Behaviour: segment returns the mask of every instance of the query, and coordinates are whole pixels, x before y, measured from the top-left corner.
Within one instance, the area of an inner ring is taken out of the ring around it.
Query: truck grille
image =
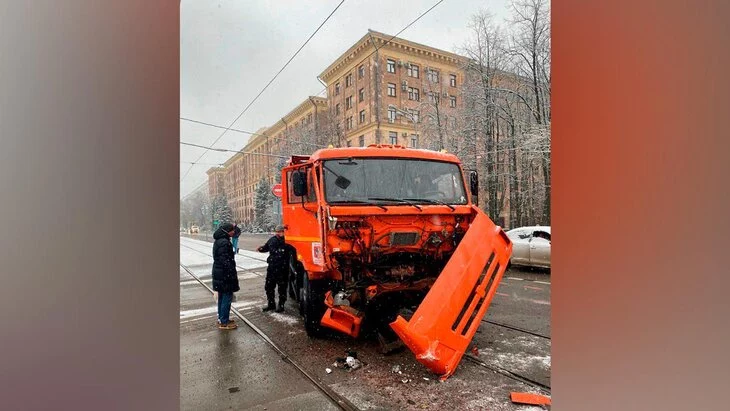
[[[405,246],[414,245],[418,242],[419,238],[419,232],[392,232],[390,239],[390,246]]]

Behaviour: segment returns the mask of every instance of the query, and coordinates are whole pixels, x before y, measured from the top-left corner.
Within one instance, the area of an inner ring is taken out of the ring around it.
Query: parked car
[[[196,225],[192,225],[190,231],[191,234],[195,234],[199,233],[199,227]]]
[[[551,226],[532,226],[516,228],[506,232],[507,235],[513,243],[512,256],[510,260],[510,264],[515,265],[547,268],[551,267]]]

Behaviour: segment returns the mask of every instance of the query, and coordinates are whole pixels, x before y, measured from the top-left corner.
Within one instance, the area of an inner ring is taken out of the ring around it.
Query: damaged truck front
[[[282,171],[283,196],[282,201],[286,242],[296,247],[297,255],[291,262],[291,291],[298,300],[307,332],[316,336],[324,326],[355,337],[372,329],[386,345],[399,337],[425,366],[445,378],[453,373],[484,316],[509,261],[512,244],[501,228],[497,226],[471,201],[464,172],[457,156],[445,153],[378,145],[365,148],[334,148],[319,150],[311,156],[294,156]],[[472,173],[468,185],[473,196],[477,191],[476,173]]]

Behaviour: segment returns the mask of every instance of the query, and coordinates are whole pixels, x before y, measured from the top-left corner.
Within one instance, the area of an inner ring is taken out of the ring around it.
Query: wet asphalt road
[[[537,392],[534,388],[463,359],[455,374],[444,383],[417,362],[409,350],[387,356],[380,354],[376,341],[333,336],[322,339],[311,339],[305,333],[294,302],[287,302],[287,312],[280,314],[264,314],[259,310],[265,301],[263,294],[264,254],[248,253],[237,257],[242,290],[233,305],[308,371],[362,409],[438,409],[446,407],[456,409],[528,410],[541,408],[514,405],[509,402],[509,391]],[[240,320],[239,329],[232,331],[220,331],[215,326],[215,306],[210,293],[181,269],[181,347],[181,409],[337,409],[329,400]],[[484,319],[505,324],[550,336],[550,274],[543,271],[513,268],[506,273]],[[470,354],[489,365],[519,374],[545,385],[550,386],[550,340],[483,322],[472,343]],[[190,267],[210,285],[210,262],[204,264],[211,247],[209,243],[181,238],[181,254],[200,256],[182,264],[197,263]],[[352,373],[332,367],[335,358],[343,356],[345,349],[354,349],[366,366]],[[241,235],[240,244],[241,250],[253,250],[265,241],[268,235]],[[391,372],[394,365],[400,366],[400,373]],[[324,369],[328,367],[334,371],[329,374]]]

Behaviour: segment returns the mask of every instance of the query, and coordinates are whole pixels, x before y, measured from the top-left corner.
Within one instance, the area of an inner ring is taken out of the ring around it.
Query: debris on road
[[[361,367],[361,362],[357,359],[349,355],[346,359],[346,363],[350,370],[355,370]]]
[[[400,365],[394,365],[391,370],[392,373],[395,373],[402,374],[402,373]]]
[[[513,403],[521,404],[538,405],[551,405],[551,398],[540,394],[529,393],[511,392],[510,394],[510,398]]]
[[[333,364],[333,368],[339,368],[344,369],[348,371],[352,371],[362,367],[362,363],[357,357],[357,353],[350,350],[346,350],[345,352],[347,356],[344,358],[340,357],[336,358]]]
[[[328,368],[325,369],[325,370],[327,374],[330,374],[332,371],[332,369]]]
[[[407,379],[403,379],[402,382],[403,383],[405,384],[409,382],[410,380],[406,378]]]

